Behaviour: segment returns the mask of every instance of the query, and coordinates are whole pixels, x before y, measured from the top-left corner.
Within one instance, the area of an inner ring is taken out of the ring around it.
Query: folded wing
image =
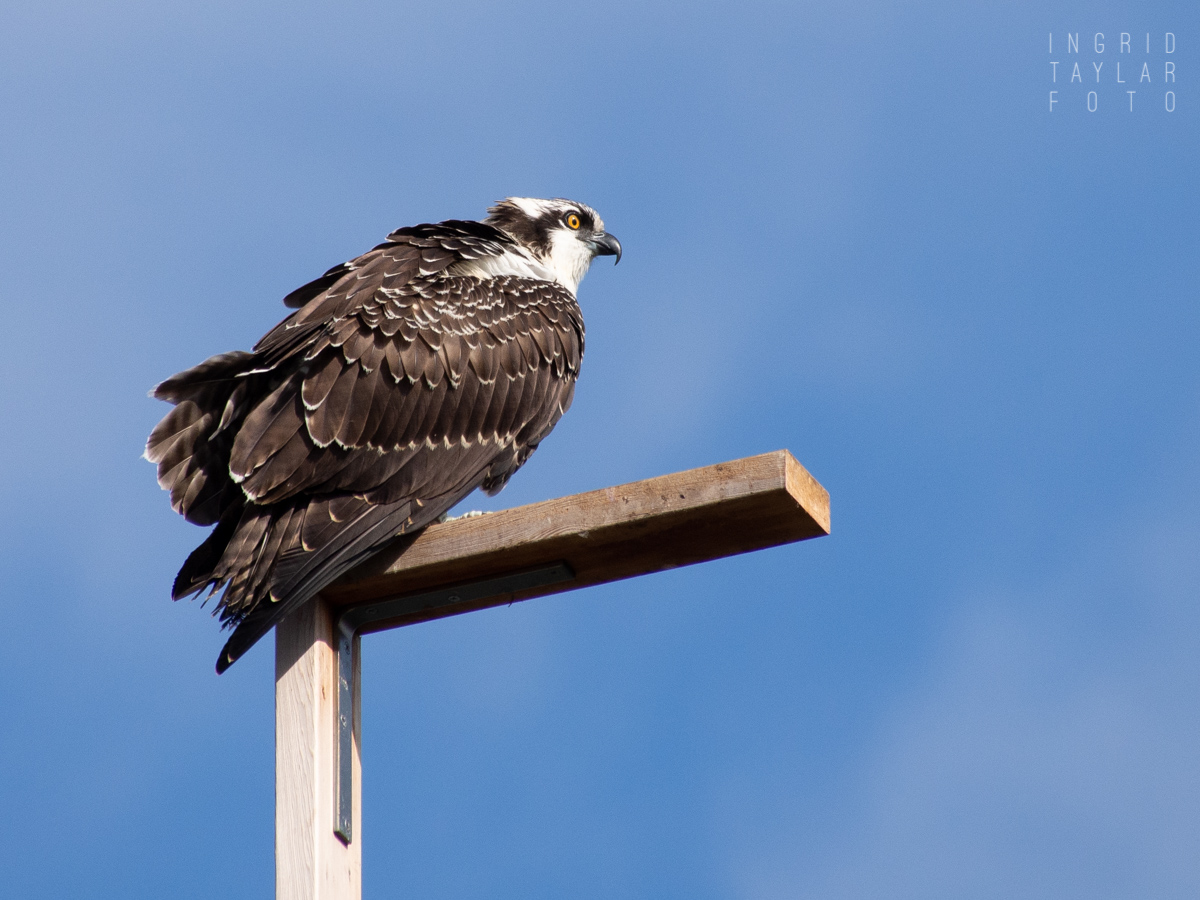
[[[198,524],[217,524],[212,534],[187,560],[175,582],[174,597],[224,589],[218,607],[223,622],[235,628],[217,666],[222,672],[285,615],[396,536],[427,526],[476,487],[498,492],[570,406],[585,342],[582,319],[573,296],[555,283],[519,277],[476,278],[447,272],[455,262],[503,253],[511,238],[483,224],[451,222],[394,232],[387,242],[288,296],[304,304],[260,341],[252,353],[223,354],[165,381],[153,394],[176,405],[151,434],[146,450],[176,510]]]

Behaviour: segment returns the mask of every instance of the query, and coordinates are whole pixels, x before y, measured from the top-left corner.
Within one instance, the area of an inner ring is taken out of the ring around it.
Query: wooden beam
[[[276,900],[361,900],[361,734],[359,653],[353,653],[353,807],[355,840],[348,845],[334,834],[337,721],[337,658],[333,633],[335,608],[318,596],[276,625]]]
[[[336,794],[338,763],[338,656],[335,630],[342,615],[358,634],[639,575],[829,534],[829,495],[786,450],[432,526],[414,537],[401,538],[276,626],[276,881],[279,900],[361,900],[361,756],[360,657],[357,636],[349,646],[351,665],[349,737],[351,747],[350,842],[337,837],[336,810],[347,798]],[[438,594],[437,607],[428,606],[430,591]],[[390,605],[379,601],[398,597],[408,598]]]
[[[830,529],[829,494],[785,449],[771,453],[506,510],[430,526],[414,538],[402,538],[323,592],[331,604],[344,607],[564,562],[575,572],[574,581],[476,601],[464,601],[363,629],[378,630],[701,562],[828,534]]]

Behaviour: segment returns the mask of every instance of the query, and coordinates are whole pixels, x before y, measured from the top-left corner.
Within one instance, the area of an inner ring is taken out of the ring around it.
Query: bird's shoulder
[[[488,279],[455,276],[394,291],[378,290],[344,315],[331,319],[275,366],[259,365],[259,387],[247,391],[230,417],[237,422],[228,471],[250,501],[264,507],[309,494],[351,493],[373,503],[390,503],[406,497],[425,500],[454,490],[442,477],[478,476],[497,489],[569,407],[584,348],[583,322],[573,295],[557,284],[513,277]]]
[[[322,333],[344,327],[351,318],[389,338],[399,332],[409,341],[418,333],[475,332],[516,318],[524,322],[531,316],[582,331],[582,317],[573,294],[557,282],[543,276],[512,237],[485,222],[450,220],[396,229],[385,241],[359,257],[329,269],[324,275],[286,296],[285,303],[299,308],[268,333],[253,348],[265,366],[272,366],[319,341]]]
[[[385,280],[393,284],[437,275],[455,264],[503,254],[516,248],[515,240],[503,231],[486,223],[463,220],[449,220],[399,228],[390,233],[387,239],[362,255],[333,267],[320,276],[288,294],[282,302],[290,308],[299,309],[353,275],[356,281]]]

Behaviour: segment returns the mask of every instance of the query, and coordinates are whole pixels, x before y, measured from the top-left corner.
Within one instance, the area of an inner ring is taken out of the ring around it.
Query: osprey
[[[492,207],[483,222],[453,220],[398,229],[366,254],[333,268],[283,299],[294,311],[247,352],[222,353],[166,380],[150,393],[175,405],[150,434],[145,451],[176,511],[195,524],[217,526],[185,562],[173,585],[173,599],[224,589],[217,607],[223,626],[234,629],[216,665],[222,673],[280,620],[399,534],[410,534],[432,523],[477,487],[493,496],[531,455],[571,404],[584,348],[584,322],[574,294],[596,255],[621,256],[621,245],[590,206],[562,199],[509,198]]]

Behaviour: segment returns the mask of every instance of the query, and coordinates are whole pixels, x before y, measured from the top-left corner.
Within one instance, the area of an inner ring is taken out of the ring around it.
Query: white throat
[[[554,279],[574,295],[580,282],[587,273],[593,257],[591,249],[573,233],[557,229],[550,234],[550,250],[544,261],[554,273]]]

